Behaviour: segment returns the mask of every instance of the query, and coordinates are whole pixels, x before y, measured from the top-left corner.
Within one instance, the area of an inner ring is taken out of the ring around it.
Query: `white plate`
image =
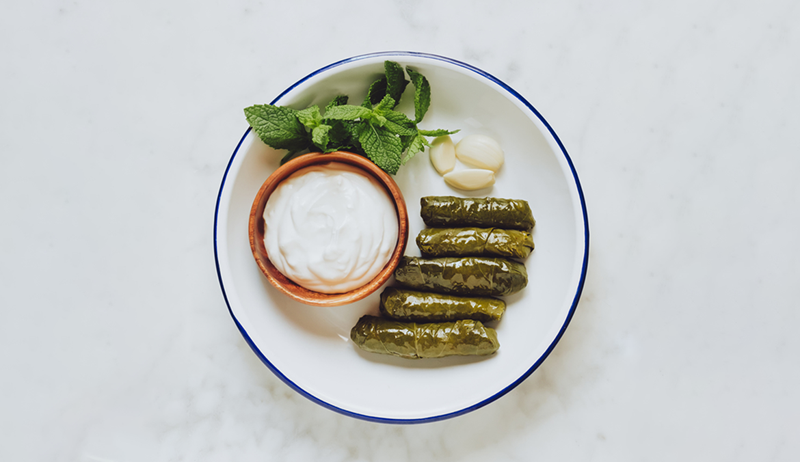
[[[524,98],[494,77],[467,64],[439,56],[407,52],[387,52],[354,57],[326,66],[301,79],[270,103],[300,109],[312,104],[323,106],[337,94],[349,94],[351,104],[360,104],[370,83],[383,74],[383,61],[389,59],[415,68],[428,78],[432,89],[432,104],[420,128],[462,129],[453,140],[478,132],[496,138],[506,153],[506,163],[499,172],[495,186],[472,195],[524,199],[529,202],[537,222],[534,232],[535,250],[526,262],[530,283],[522,292],[506,298],[508,306],[505,316],[496,326],[501,347],[495,355],[482,358],[448,358],[416,361],[361,352],[349,339],[349,331],[363,313],[378,313],[379,292],[355,304],[327,309],[298,304],[276,291],[257,268],[248,243],[248,217],[252,202],[261,184],[278,165],[281,154],[267,147],[248,129],[234,151],[224,175],[217,200],[214,239],[218,276],[229,310],[240,331],[259,358],[289,386],[316,403],[349,416],[380,422],[413,423],[439,420],[463,414],[492,402],[526,379],[548,355],[566,329],[580,297],[587,265],[589,234],[585,204],[578,178],[567,152],[549,124]],[[406,197],[410,219],[409,255],[420,255],[413,239],[424,226],[419,216],[419,198],[426,195],[465,195],[446,186],[430,164],[427,152],[419,154],[394,177]],[[413,116],[413,88],[410,84],[400,109]],[[265,102],[255,95],[253,104]]]

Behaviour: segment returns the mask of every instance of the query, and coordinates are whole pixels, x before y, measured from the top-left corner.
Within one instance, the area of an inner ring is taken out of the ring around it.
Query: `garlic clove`
[[[431,143],[429,154],[430,159],[435,169],[442,175],[451,171],[455,166],[456,161],[455,150],[455,146],[450,137],[446,135],[435,138]]]
[[[455,188],[465,190],[473,190],[482,189],[493,185],[495,181],[495,175],[493,171],[485,169],[466,169],[448,173],[443,176],[445,182],[449,185]]]
[[[455,148],[455,154],[458,160],[471,165],[497,172],[504,162],[504,154],[498,142],[489,136],[475,134],[467,136],[458,142]]]

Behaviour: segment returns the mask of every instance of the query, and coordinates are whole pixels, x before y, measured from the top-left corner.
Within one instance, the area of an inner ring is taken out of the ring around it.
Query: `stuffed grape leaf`
[[[535,226],[535,221],[528,202],[523,200],[495,198],[491,197],[481,198],[465,198],[450,196],[427,196],[421,198],[421,216],[426,225],[430,227],[457,227],[470,226],[528,230]]]
[[[381,295],[380,310],[382,314],[395,320],[421,322],[433,322],[452,321],[460,319],[473,319],[485,322],[495,321],[501,319],[506,307],[505,302],[499,299],[490,297],[469,297],[418,291],[394,287],[388,287]]]
[[[404,256],[395,271],[395,278],[398,283],[408,288],[450,294],[489,296],[510,295],[523,289],[527,284],[527,271],[522,263],[502,258],[478,257],[461,257],[425,258]]]
[[[424,323],[404,322],[368,315],[364,315],[351,330],[350,337],[354,344],[363,350],[375,353],[391,355],[412,359],[427,358],[439,358],[449,356],[491,355],[499,349],[496,331],[483,325],[480,321],[470,319],[438,323]]]
[[[529,255],[534,248],[533,240],[530,232],[521,230],[490,228],[427,228],[420,232],[416,240],[418,246],[423,255],[436,257],[447,256],[497,256],[524,259]]]

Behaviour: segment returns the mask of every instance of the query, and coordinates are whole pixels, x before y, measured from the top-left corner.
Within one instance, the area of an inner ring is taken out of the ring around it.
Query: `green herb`
[[[385,75],[373,82],[368,89],[366,97],[360,106],[349,105],[347,96],[339,95],[329,102],[323,111],[316,105],[300,110],[270,105],[254,105],[244,110],[248,123],[263,142],[275,149],[288,150],[281,163],[304,153],[313,151],[330,152],[345,150],[366,156],[387,173],[394,175],[402,165],[430,145],[427,138],[453,134],[459,132],[444,129],[424,130],[417,128],[431,104],[430,84],[424,76],[412,68],[404,68],[393,61],[385,61],[384,66]],[[414,120],[410,119],[406,114],[395,110],[409,83],[414,86]],[[407,73],[411,80],[406,80]]]
[[[409,75],[412,79],[415,89],[415,122],[418,123],[421,121],[428,109],[430,104],[430,86],[426,78],[411,68],[408,68]]]
[[[298,120],[297,111],[289,108],[266,105],[257,105],[244,109],[247,121],[265,143],[276,149],[284,149],[293,150],[302,148],[306,140],[306,133],[302,123]]]

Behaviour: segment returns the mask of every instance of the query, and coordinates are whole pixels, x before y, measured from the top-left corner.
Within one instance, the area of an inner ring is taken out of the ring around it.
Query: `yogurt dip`
[[[398,234],[398,221],[395,206],[389,194],[378,181],[358,168],[338,161],[326,164],[314,165],[299,170],[281,182],[269,197],[264,210],[265,229],[264,242],[266,251],[272,263],[283,275],[307,289],[326,294],[341,293],[361,287],[376,277],[389,261],[397,244]]]

